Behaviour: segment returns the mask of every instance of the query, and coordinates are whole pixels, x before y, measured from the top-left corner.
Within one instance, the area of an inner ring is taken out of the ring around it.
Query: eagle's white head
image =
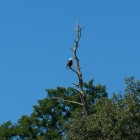
[[[72,60],[72,58],[68,59],[71,60]]]

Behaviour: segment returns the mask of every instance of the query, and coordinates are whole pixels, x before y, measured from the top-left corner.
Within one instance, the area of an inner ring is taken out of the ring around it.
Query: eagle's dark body
[[[67,69],[71,67],[73,63],[72,60],[72,58],[70,58],[67,63],[66,67]]]

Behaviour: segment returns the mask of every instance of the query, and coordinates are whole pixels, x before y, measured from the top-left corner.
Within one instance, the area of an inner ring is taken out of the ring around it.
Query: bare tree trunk
[[[80,84],[76,84],[72,83],[77,86],[79,90],[81,101],[82,106],[83,104],[83,110],[82,114],[83,112],[83,117],[86,117],[88,115],[88,111],[86,101],[86,97],[84,93],[83,92],[83,80],[81,70],[81,68],[79,64],[79,60],[76,53],[78,47],[78,43],[80,39],[81,35],[81,30],[84,28],[80,28],[79,24],[78,26],[78,20],[76,23],[76,28],[75,29],[77,34],[75,42],[75,45],[73,49],[71,48],[70,48],[73,52],[76,63],[75,68],[76,68],[76,72],[75,70],[71,68],[71,70],[72,70],[78,75],[79,83]]]
[[[76,73],[78,77],[79,83],[77,84],[73,83],[71,83],[79,89],[77,90],[78,89],[74,89],[78,92],[81,99],[81,103],[73,101],[63,99],[59,97],[52,97],[55,99],[64,100],[62,101],[69,102],[75,104],[77,104],[81,106],[82,106],[82,111],[83,117],[86,117],[88,114],[88,112],[86,100],[86,96],[83,92],[83,80],[81,70],[81,68],[79,64],[79,60],[76,53],[78,47],[78,43],[80,39],[81,35],[81,30],[84,28],[80,28],[79,24],[78,26],[78,20],[76,23],[76,27],[75,29],[77,34],[76,37],[75,44],[73,50],[70,46],[69,48],[73,51],[73,53],[75,60],[76,64],[75,66],[76,70],[70,67],[70,69]]]

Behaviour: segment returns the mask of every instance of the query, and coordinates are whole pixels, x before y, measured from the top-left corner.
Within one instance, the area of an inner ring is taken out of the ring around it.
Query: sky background
[[[72,52],[67,46],[73,47],[75,38],[76,38],[75,27],[76,20],[78,20],[81,27],[87,27],[82,31],[82,35],[77,54],[80,60],[80,65],[82,68],[82,73],[88,73],[82,77],[84,77],[84,82],[87,82],[93,78],[95,80],[94,84],[97,85],[99,83],[106,86],[109,97],[111,97],[113,92],[117,93],[121,90],[123,92],[125,88],[124,79],[126,77],[134,76],[136,80],[140,80],[140,19],[140,0],[90,0],[70,0],[23,0],[11,0],[7,1],[1,0],[0,3],[0,113],[0,124],[9,120],[10,120],[14,123],[23,115],[30,115],[33,110],[33,105],[37,105],[39,100],[44,99],[47,95],[45,89],[54,89],[59,86],[65,87],[74,86],[70,83],[75,82],[76,84],[78,80],[76,75],[70,70],[66,70],[66,64],[68,59],[73,56]]]

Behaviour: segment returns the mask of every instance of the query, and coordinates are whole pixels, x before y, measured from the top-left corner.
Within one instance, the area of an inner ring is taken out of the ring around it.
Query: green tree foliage
[[[15,127],[12,125],[11,121],[9,121],[5,123],[0,126],[0,140],[11,140],[12,137],[13,139],[15,135],[14,130]]]
[[[9,121],[1,125],[0,126],[0,140],[53,140],[67,139],[68,140],[114,140],[139,140],[140,132],[140,81],[134,81],[134,77],[125,79],[126,88],[124,94],[114,94],[112,98],[108,98],[105,86],[100,85],[94,86],[92,79],[88,83],[84,83],[84,93],[86,94],[86,98],[89,112],[89,115],[85,118],[82,117],[81,106],[60,100],[55,100],[51,97],[58,96],[68,100],[80,101],[78,94],[74,89],[70,87],[68,88],[58,87],[55,89],[48,89],[46,90],[48,94],[47,98],[38,101],[38,105],[34,106],[34,110],[30,116],[22,116],[15,125]]]
[[[56,96],[61,97],[67,100],[71,100],[73,101],[80,102],[80,97],[76,90],[70,87],[68,88],[58,87],[55,89],[47,89],[47,98],[38,101],[38,105],[33,106],[34,110],[30,116],[22,116],[15,125],[10,122],[7,122],[0,126],[0,138],[6,140],[10,140],[14,139],[21,140],[58,140],[62,139],[63,135],[66,133],[67,129],[64,124],[65,124],[71,120],[71,119],[75,116],[71,114],[75,114],[81,117],[82,112],[81,111],[81,106],[60,100],[54,100],[52,97]],[[102,97],[107,97],[107,94],[105,86],[100,85],[100,84],[96,86],[93,85],[93,80],[91,80],[87,83],[84,83],[84,91],[87,95],[88,109],[91,115],[97,111],[93,108],[98,99]]]
[[[127,86],[124,95],[120,94],[115,95],[115,93],[111,99],[106,98],[102,98],[98,100],[95,106],[94,105],[96,111],[89,115],[88,117],[84,118],[79,117],[78,115],[73,118],[72,119],[70,123],[67,123],[66,128],[67,126],[67,131],[66,135],[68,139],[73,140],[91,140],[89,139],[96,140],[139,140],[140,138],[140,81],[138,81],[134,82],[134,77],[130,77],[132,78],[127,78],[126,77],[125,82]]]

